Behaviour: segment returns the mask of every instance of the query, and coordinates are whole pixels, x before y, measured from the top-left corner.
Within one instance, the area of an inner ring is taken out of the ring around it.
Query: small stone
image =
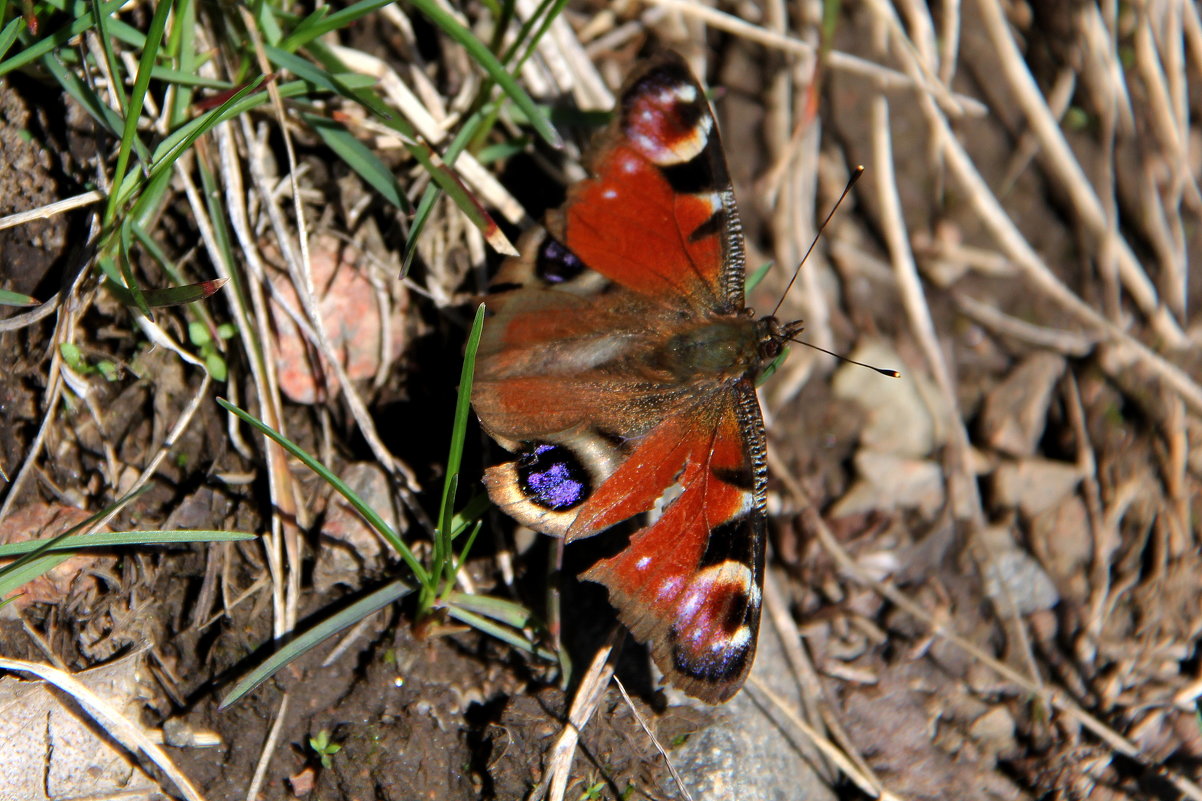
[[[927,513],[933,513],[941,507],[944,501],[944,486],[941,466],[936,462],[912,459],[862,449],[854,458],[860,478],[832,509],[832,517],[842,517],[879,509],[906,508],[918,508]]]
[[[382,565],[383,545],[379,533],[362,519],[345,498],[331,490],[332,495],[321,530],[321,542],[317,553],[313,576],[314,587],[323,592],[338,584],[354,587],[362,586],[362,574],[376,572]],[[397,527],[397,516],[394,506],[394,499],[387,477],[379,466],[373,463],[357,463],[349,466],[343,473],[342,479],[365,503],[383,517],[395,531]]]
[[[312,282],[318,296],[315,300],[324,324],[328,341],[350,380],[373,378],[397,358],[405,346],[404,295],[390,309],[387,328],[382,317],[378,293],[364,265],[356,264],[357,255],[353,249],[332,236],[320,235],[314,238],[310,254]],[[300,331],[282,304],[303,317],[305,313],[289,275],[284,271],[271,271],[268,276],[277,294],[272,303],[272,318],[278,341],[276,360],[280,389],[291,401],[304,404],[313,404],[336,396],[341,389],[324,354],[318,359],[312,342]],[[270,256],[274,255],[269,248],[264,250]]]
[[[1003,506],[1016,507],[1029,517],[1051,509],[1067,500],[1081,479],[1081,474],[1076,465],[1064,462],[1033,458],[1015,462],[1006,462],[1001,464],[993,475],[993,487],[997,502]]]
[[[1015,734],[1015,721],[1007,708],[1003,706],[995,706],[975,720],[969,728],[969,734],[978,743],[992,753],[1006,753],[1011,751],[1016,747]]]
[[[1021,549],[1015,547],[1009,550],[994,554],[986,568],[985,593],[998,603],[1003,610],[1014,604],[1019,615],[1028,615],[1040,610],[1049,609],[1057,604],[1060,599],[1054,583],[1036,560]]]
[[[38,603],[59,604],[67,600],[71,592],[90,594],[97,592],[100,585],[97,576],[110,572],[117,561],[113,556],[100,556],[84,551],[72,556],[65,556],[63,561],[21,585],[20,592],[10,598],[5,615],[28,608]],[[16,510],[0,523],[0,542],[17,543],[32,539],[49,539],[85,522],[92,514],[83,509],[59,504],[34,503]],[[0,568],[10,564],[12,560],[0,560]],[[110,532],[110,527],[102,526],[97,532]]]
[[[1037,560],[1017,544],[1015,532],[1009,526],[999,525],[983,529],[977,536],[977,543],[988,557],[988,562],[984,565],[985,577],[984,591],[1005,613],[1015,607],[1017,614],[1025,616],[1050,608],[1059,602],[1059,596],[1054,583]]]
[[[1094,539],[1091,534],[1085,502],[1074,494],[1063,502],[1033,516],[1031,520],[1030,541],[1032,550],[1055,581],[1062,595],[1083,602],[1087,599],[1089,590],[1088,570],[1093,556]]]
[[[1032,456],[1044,431],[1051,393],[1065,366],[1064,358],[1051,353],[1038,352],[1026,359],[989,393],[985,400],[980,418],[980,429],[984,441],[994,448],[1012,456]]]
[[[938,394],[923,375],[915,371],[904,371],[901,379],[891,379],[857,365],[845,364],[836,373],[831,386],[835,397],[852,401],[865,410],[867,422],[860,435],[860,443],[863,448],[889,454],[914,457],[925,456],[945,440],[945,433],[938,428],[932,409],[938,407]],[[851,356],[858,361],[887,368],[901,368],[901,357],[884,343],[874,342],[858,347]]]

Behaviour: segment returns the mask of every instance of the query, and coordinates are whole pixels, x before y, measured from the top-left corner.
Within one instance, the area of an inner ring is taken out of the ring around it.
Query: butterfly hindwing
[[[721,406],[717,419],[681,432],[689,452],[676,483],[679,493],[652,524],[632,534],[628,547],[593,566],[581,576],[605,585],[624,622],[638,639],[648,643],[658,666],[674,685],[691,695],[712,702],[725,701],[741,687],[753,660],[760,614],[765,534],[766,457],[761,417],[753,386],[749,381],[732,386],[730,402]],[[590,505],[616,483],[615,493],[622,491],[623,471],[636,459],[643,444],[589,501]]]
[[[650,649],[661,670],[682,690],[710,702],[725,701],[741,687],[754,654],[759,617],[765,525],[765,436],[752,378],[762,366],[763,325],[743,313],[743,235],[713,116],[701,88],[679,57],[670,53],[650,62],[627,81],[612,122],[590,160],[593,176],[571,187],[564,207],[549,217],[545,231],[529,232],[521,243],[521,256],[502,265],[487,303],[491,311],[478,352],[473,402],[484,428],[516,458],[487,471],[485,481],[493,502],[524,525],[573,541],[650,512],[653,521],[634,532],[627,547],[582,574],[606,586],[621,618]]]

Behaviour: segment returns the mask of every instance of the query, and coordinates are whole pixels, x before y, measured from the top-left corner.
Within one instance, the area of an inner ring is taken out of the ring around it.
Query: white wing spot
[[[637,569],[644,570],[649,565],[651,560],[649,556],[643,556],[637,560],[636,565]]]
[[[602,191],[602,197],[610,200],[614,199],[618,197],[618,191],[612,188],[608,188]]]
[[[666,88],[659,92],[655,98],[658,103],[664,106],[668,106],[676,104],[690,104],[696,101],[697,95],[695,88],[690,84],[678,84],[678,85]]]
[[[741,651],[747,648],[751,640],[750,626],[744,625],[739,627],[727,640],[716,639],[710,648],[715,651]]]
[[[705,203],[708,207],[711,215],[719,212],[723,206],[723,199],[720,192],[705,192],[692,195],[698,200]],[[747,497],[751,498],[751,493],[746,493]],[[744,507],[747,505],[745,498]]]
[[[661,600],[666,600],[674,596],[678,593],[681,583],[681,577],[675,576],[664,580],[661,584],[656,597]]]

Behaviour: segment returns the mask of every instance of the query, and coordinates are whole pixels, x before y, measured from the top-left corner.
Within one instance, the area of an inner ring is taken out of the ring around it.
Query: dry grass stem
[[[1097,337],[1070,331],[1059,330],[1035,324],[1010,316],[991,305],[977,300],[962,292],[953,292],[953,297],[960,311],[975,322],[996,333],[1038,348],[1042,348],[1075,357],[1085,357],[1094,350],[1099,341]]]
[[[151,760],[171,781],[183,796],[190,801],[204,801],[202,794],[178,768],[164,750],[135,722],[129,719],[106,700],[95,693],[78,679],[62,670],[51,666],[22,660],[0,657],[0,670],[31,673],[62,691],[80,705],[92,718],[96,725],[132,753],[141,753]]]
[[[93,190],[22,212],[11,214],[0,218],[0,231],[36,220],[45,220],[73,210],[97,203],[104,199],[105,195],[98,190]]]
[[[614,649],[614,638],[624,635],[616,631],[611,635],[609,644],[597,651],[587,671],[582,677],[569,711],[568,719],[555,743],[550,747],[544,760],[546,766],[544,777],[527,797],[529,801],[540,801],[545,797],[552,801],[563,801],[571,776],[570,771],[581,733],[604,697],[605,691],[614,672],[611,659]]]
[[[285,691],[281,697],[268,735],[263,744],[253,777],[247,789],[246,796],[246,801],[255,801],[260,797],[260,793],[267,776],[267,768],[278,747],[282,736],[283,724],[287,717],[291,695]]]
[[[693,797],[685,785],[666,750],[652,731],[634,704],[620,679],[614,674],[613,679],[629,709],[662,758],[683,798],[687,801],[693,801]]]
[[[823,755],[838,767],[840,771],[870,797],[882,799],[882,801],[901,801],[898,797],[886,789],[877,777],[870,773],[866,773],[836,745],[799,717],[787,703],[756,677],[749,678],[747,693],[753,691],[762,695],[770,702],[770,706],[785,716],[789,723],[805,736]]]

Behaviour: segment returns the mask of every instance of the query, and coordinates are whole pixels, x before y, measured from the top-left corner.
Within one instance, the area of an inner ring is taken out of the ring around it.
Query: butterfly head
[[[758,350],[759,362],[761,371],[781,355],[787,342],[792,340],[804,330],[804,323],[799,320],[783,323],[774,316],[769,315],[760,319],[758,323]]]

